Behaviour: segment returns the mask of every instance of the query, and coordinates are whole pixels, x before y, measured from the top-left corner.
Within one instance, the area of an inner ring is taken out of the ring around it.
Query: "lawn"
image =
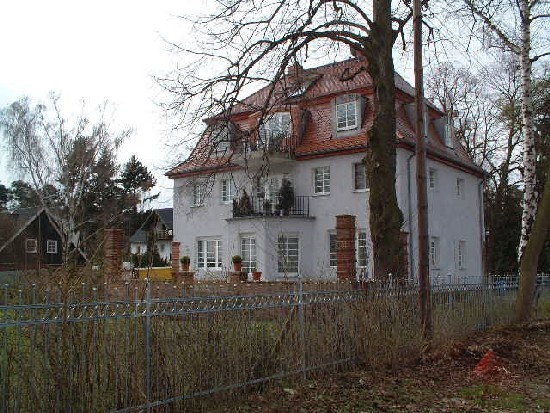
[[[293,385],[283,382],[275,383],[262,391],[256,391],[234,405],[220,408],[225,412],[375,412],[550,412],[550,318],[546,318],[526,325],[494,329],[489,331],[472,335],[438,349],[417,360],[410,360],[405,364],[383,370],[364,367],[348,373],[337,373],[317,379],[312,379]],[[483,379],[473,372],[476,365],[490,348],[498,357],[498,370]]]

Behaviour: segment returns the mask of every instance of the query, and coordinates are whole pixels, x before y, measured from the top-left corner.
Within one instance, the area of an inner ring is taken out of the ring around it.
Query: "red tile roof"
[[[302,69],[287,75],[274,85],[268,85],[245,99],[242,103],[233,108],[233,115],[241,114],[235,122],[242,133],[252,132],[249,136],[254,139],[254,132],[260,115],[256,112],[264,110],[266,99],[272,94],[271,106],[285,106],[286,110],[291,110],[294,118],[300,109],[310,111],[310,117],[300,142],[295,149],[296,159],[326,154],[365,149],[368,138],[368,130],[372,124],[374,113],[372,106],[372,81],[366,70],[367,62],[363,59],[352,58],[348,60],[310,69]],[[355,135],[343,138],[333,136],[333,106],[330,98],[336,95],[350,92],[359,93],[368,99],[362,125]],[[165,174],[172,178],[180,176],[216,170],[220,168],[238,168],[231,161],[231,153],[217,157],[211,155],[208,149],[208,132],[205,132],[188,159]],[[414,128],[404,109],[404,103],[411,102],[414,90],[402,77],[396,74],[396,88],[405,94],[397,94],[397,141],[413,148],[415,140]],[[474,164],[460,144],[456,143],[454,149],[447,148],[432,125],[428,147],[428,153],[479,174],[483,170]],[[439,116],[444,115],[431,104],[432,115]],[[294,134],[298,131],[295,118]]]

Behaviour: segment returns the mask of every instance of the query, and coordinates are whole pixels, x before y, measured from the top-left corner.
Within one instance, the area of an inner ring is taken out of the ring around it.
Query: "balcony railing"
[[[171,230],[157,230],[159,231],[155,231],[155,239],[158,240],[171,240],[173,237],[173,231]]]
[[[287,209],[283,209],[280,207],[277,199],[268,199],[260,197],[247,197],[251,202],[243,202],[242,198],[234,200],[233,205],[233,217],[269,216],[309,216],[309,196],[295,196],[293,205]]]

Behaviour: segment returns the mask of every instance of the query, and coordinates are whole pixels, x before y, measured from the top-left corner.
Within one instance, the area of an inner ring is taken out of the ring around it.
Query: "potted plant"
[[[182,269],[184,272],[188,272],[190,267],[190,257],[188,256],[183,256],[180,260],[180,261],[182,265]]]
[[[294,195],[294,190],[291,182],[287,179],[283,179],[281,187],[279,191],[279,207],[283,213],[283,215],[289,215],[289,211],[294,205],[295,196]]]
[[[234,266],[234,271],[239,272],[243,271],[242,270],[242,257],[239,255],[234,255],[232,258],[233,268]]]

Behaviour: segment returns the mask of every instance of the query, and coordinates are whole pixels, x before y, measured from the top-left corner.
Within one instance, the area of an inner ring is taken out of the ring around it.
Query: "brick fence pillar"
[[[104,273],[105,281],[108,282],[117,281],[122,279],[122,265],[123,259],[122,255],[123,245],[123,231],[119,229],[106,229],[104,233]]]
[[[173,275],[177,276],[178,273],[180,268],[180,247],[181,243],[173,240],[172,245],[172,271]]]
[[[356,280],[356,265],[355,242],[355,216],[349,215],[338,215],[336,218],[336,239],[337,261],[337,276],[338,280]]]

